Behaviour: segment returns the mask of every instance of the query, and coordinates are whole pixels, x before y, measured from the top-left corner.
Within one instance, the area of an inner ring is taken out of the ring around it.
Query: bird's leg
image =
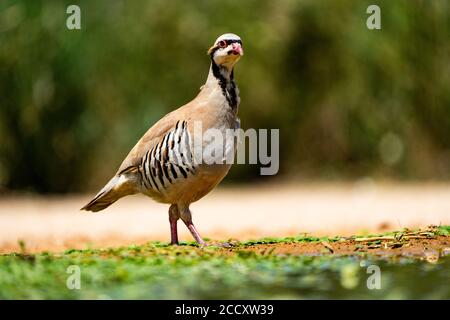
[[[169,218],[171,234],[171,245],[178,245],[178,237],[177,226],[177,222],[180,217],[178,207],[176,204],[172,204],[169,209]]]
[[[207,243],[203,240],[193,224],[192,219],[191,213],[188,207],[184,208],[182,209],[184,210],[180,210],[180,217],[187,227],[198,244],[202,245],[203,247]]]

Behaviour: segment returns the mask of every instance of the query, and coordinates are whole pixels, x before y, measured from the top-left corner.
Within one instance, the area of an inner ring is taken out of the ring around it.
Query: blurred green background
[[[162,1],[2,1],[0,5],[0,192],[5,193],[18,190],[45,193],[88,192],[98,188],[114,173],[124,157],[142,134],[164,114],[191,100],[205,81],[209,66],[206,51],[219,34],[235,32],[243,38],[245,56],[237,66],[236,76],[241,92],[240,118],[243,128],[280,128],[280,173],[275,177],[260,177],[257,165],[235,165],[226,181],[230,183],[264,181],[279,179],[302,181],[315,179],[328,181],[346,180],[367,176],[383,179],[419,180],[449,180],[450,173],[450,1],[391,0],[231,1]],[[82,31],[66,29],[66,6],[77,3],[81,8]],[[368,30],[366,9],[371,3],[381,6],[382,30]]]

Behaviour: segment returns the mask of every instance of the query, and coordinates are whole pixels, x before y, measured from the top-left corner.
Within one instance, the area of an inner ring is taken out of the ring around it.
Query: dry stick
[[[323,241],[320,243],[332,253],[334,253],[334,249],[333,248],[329,243]]]
[[[380,236],[382,237],[378,237],[358,238],[353,239],[358,242],[374,241],[381,240],[398,240],[399,238],[399,237],[396,238],[395,236]],[[401,240],[402,239],[408,240],[411,239],[426,239],[435,238],[432,236],[427,236],[413,235],[411,236],[406,236],[400,237]]]

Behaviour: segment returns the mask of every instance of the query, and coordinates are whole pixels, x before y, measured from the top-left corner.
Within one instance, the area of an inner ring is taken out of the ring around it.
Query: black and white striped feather
[[[171,185],[176,183],[182,179],[186,179],[191,175],[195,174],[195,168],[192,153],[192,147],[193,143],[188,130],[186,121],[178,121],[174,129],[165,134],[159,143],[145,153],[141,160],[138,170],[141,176],[141,183],[143,188],[153,192],[164,193]]]

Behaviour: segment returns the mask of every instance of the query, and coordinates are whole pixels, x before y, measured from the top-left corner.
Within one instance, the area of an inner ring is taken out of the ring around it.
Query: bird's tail
[[[100,191],[89,203],[84,206],[81,210],[91,211],[96,212],[105,209],[119,199],[125,196],[136,193],[132,179],[131,179],[125,175],[117,175],[112,178]]]

